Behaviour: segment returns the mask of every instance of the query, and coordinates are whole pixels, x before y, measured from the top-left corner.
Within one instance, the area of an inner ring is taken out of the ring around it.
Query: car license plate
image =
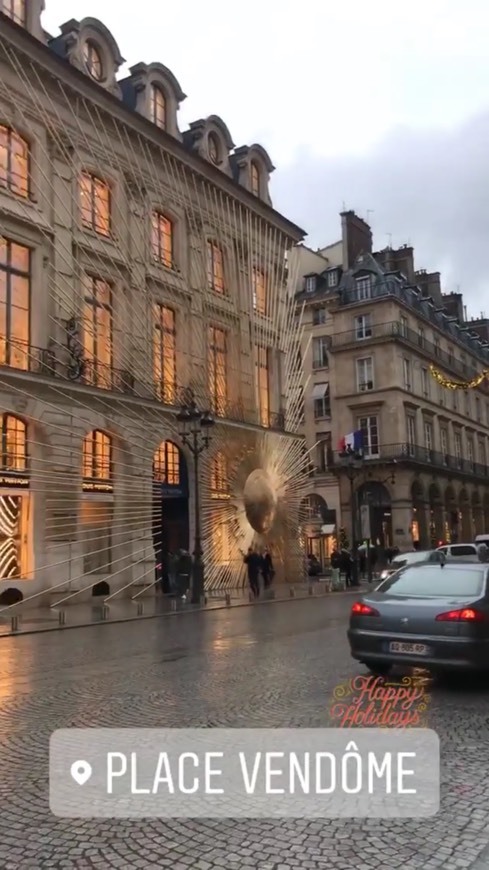
[[[390,652],[403,654],[426,655],[429,653],[429,647],[423,644],[403,642],[391,642],[389,648]]]

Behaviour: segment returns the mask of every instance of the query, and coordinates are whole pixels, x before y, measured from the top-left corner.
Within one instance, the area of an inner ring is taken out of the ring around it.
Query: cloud
[[[487,255],[489,237],[489,111],[451,129],[416,130],[400,127],[394,130],[365,155],[324,159],[304,149],[290,165],[277,170],[273,179],[274,205],[309,232],[308,244],[314,247],[326,245],[336,240],[340,234],[339,214],[344,204],[366,219],[368,210],[374,236],[374,246],[378,249],[389,244],[391,234],[394,248],[408,242],[414,246],[416,268],[442,272],[442,286],[446,293],[460,288],[470,313],[475,316],[485,309],[489,316],[489,259]]]

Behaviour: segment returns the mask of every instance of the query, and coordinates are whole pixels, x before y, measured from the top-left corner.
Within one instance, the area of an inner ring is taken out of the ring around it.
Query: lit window
[[[80,183],[81,217],[83,226],[101,235],[110,236],[110,188],[108,184],[94,175],[83,171],[81,176]]]
[[[15,194],[27,198],[29,193],[29,145],[24,139],[8,127],[0,125],[0,186]]]
[[[154,260],[155,260],[171,269],[173,262],[173,226],[170,220],[162,214],[158,212],[153,212],[152,217],[152,251]]]
[[[3,0],[2,8],[1,10],[6,16],[10,18],[16,23],[24,27],[26,23],[26,5],[25,0]]]
[[[252,193],[256,196],[260,196],[260,173],[257,164],[253,161],[250,168],[251,172],[251,189]]]
[[[253,309],[260,314],[266,314],[266,286],[265,277],[262,271],[255,269],[253,271]]]
[[[112,478],[112,440],[107,434],[99,430],[93,430],[86,435],[83,444],[82,473],[84,480],[91,481],[110,481]]]
[[[160,483],[172,486],[180,486],[180,452],[178,447],[171,441],[164,441],[157,449],[154,456],[153,469],[153,475],[154,481]]]
[[[84,275],[83,282],[84,295],[83,314],[83,346],[85,358],[83,372],[85,382],[91,385],[107,389],[112,386],[113,343],[112,336],[112,286],[105,280],[88,275]]]
[[[207,244],[207,276],[208,286],[215,291],[221,293],[225,293],[224,280],[223,253],[221,248],[213,242],[209,241]]]
[[[27,468],[27,428],[25,423],[20,419],[12,415],[6,414],[2,418],[2,469],[5,471],[25,472]]]
[[[228,468],[226,456],[222,452],[218,452],[212,459],[211,472],[211,491],[214,498],[224,498],[228,496]]]
[[[265,347],[258,346],[255,350],[255,381],[257,393],[257,400],[260,425],[268,428],[270,424],[270,399],[269,366],[269,356],[268,351]]]
[[[220,161],[220,149],[219,142],[216,136],[211,132],[208,137],[208,152],[210,160],[215,164],[218,165]]]
[[[18,369],[29,370],[30,300],[31,281],[30,272],[30,249],[0,236],[0,364]]]
[[[154,324],[153,349],[154,378],[158,397],[165,404],[175,404],[177,386],[176,373],[176,338],[175,313],[172,309],[157,303],[153,307]]]
[[[212,411],[219,416],[224,416],[226,412],[227,400],[227,344],[225,331],[217,327],[210,326],[208,330],[209,347],[208,352],[208,375],[209,391]]]
[[[166,129],[166,113],[167,109],[166,98],[161,88],[155,85],[151,85],[151,119],[153,123],[161,129]]]
[[[84,45],[83,50],[84,59],[87,70],[92,77],[94,79],[99,82],[102,81],[103,75],[103,67],[101,54],[98,48],[93,41],[87,40]]]

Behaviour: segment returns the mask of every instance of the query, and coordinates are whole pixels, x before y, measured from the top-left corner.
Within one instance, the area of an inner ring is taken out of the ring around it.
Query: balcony
[[[423,466],[430,469],[435,468],[452,474],[485,480],[489,474],[489,466],[461,457],[436,451],[423,446],[404,443],[396,444],[379,445],[377,454],[364,456],[362,462],[362,469],[382,464],[391,463],[419,466],[421,471]],[[339,473],[341,469],[348,465],[348,461],[340,453],[336,452],[331,455],[331,466],[330,470]]]
[[[67,354],[65,348],[59,348],[57,352],[17,342],[8,342],[0,335],[0,348],[3,348],[3,362],[0,360],[0,369],[4,375],[8,372],[12,374],[41,376],[145,400],[153,401],[169,409],[178,407],[193,398],[201,408],[211,405],[208,391],[200,384],[184,385],[176,382],[164,388],[154,382],[141,380],[137,374],[81,357]],[[260,426],[259,412],[255,406],[246,407],[242,401],[230,401],[223,397],[219,402],[219,413],[215,415],[221,419],[249,425]],[[286,432],[286,415],[284,409],[274,412],[269,412],[269,426],[260,428],[278,432]]]
[[[367,345],[378,344],[388,341],[397,341],[425,356],[434,366],[452,372],[462,380],[469,380],[485,367],[482,362],[478,362],[476,370],[463,363],[415,331],[405,326],[399,321],[392,321],[351,330],[331,336],[330,352],[347,349],[354,347],[359,349]]]

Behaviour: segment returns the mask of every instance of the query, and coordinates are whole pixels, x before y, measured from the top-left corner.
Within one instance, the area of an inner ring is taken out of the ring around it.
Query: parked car
[[[437,550],[427,550],[423,551],[412,551],[400,554],[398,554],[386,568],[381,572],[380,579],[383,581],[402,568],[414,564],[434,561],[438,562]]]
[[[455,544],[444,545],[437,548],[437,550],[452,558],[463,560],[465,562],[480,562],[477,543],[457,543]]]
[[[415,666],[435,670],[489,670],[489,596],[488,591],[489,565],[481,564],[455,562],[421,563],[404,568],[380,584],[375,591],[368,593],[355,601],[351,609],[348,637],[352,657],[365,665],[375,674],[387,675],[394,665]]]

